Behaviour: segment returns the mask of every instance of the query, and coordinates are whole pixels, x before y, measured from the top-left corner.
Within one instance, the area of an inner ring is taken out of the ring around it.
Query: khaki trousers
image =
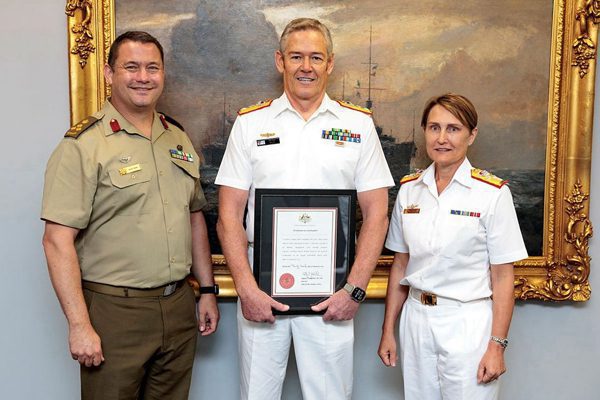
[[[197,336],[195,297],[192,288],[185,284],[169,296],[143,297],[121,297],[102,294],[84,288],[84,294],[92,324],[100,338],[105,361],[98,367],[81,367],[81,392],[83,400],[120,400],[187,399],[189,390]]]

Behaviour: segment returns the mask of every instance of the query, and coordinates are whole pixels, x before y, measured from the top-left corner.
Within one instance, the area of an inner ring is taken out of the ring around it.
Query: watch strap
[[[219,293],[219,285],[217,284],[213,284],[215,285],[207,286],[200,286],[199,289],[199,293],[202,294],[213,294],[218,295]]]

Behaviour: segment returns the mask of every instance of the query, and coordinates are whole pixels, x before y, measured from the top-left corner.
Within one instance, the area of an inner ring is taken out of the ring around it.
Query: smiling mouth
[[[314,79],[316,78],[304,77],[297,77],[296,79],[301,82],[304,83],[310,83],[316,80]]]

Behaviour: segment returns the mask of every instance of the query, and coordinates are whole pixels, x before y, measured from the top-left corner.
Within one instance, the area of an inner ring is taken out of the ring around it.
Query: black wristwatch
[[[200,286],[199,288],[199,292],[201,295],[204,294],[213,294],[218,295],[219,293],[219,288],[218,284],[215,284],[211,286]]]
[[[348,292],[352,300],[353,300],[358,303],[362,303],[365,300],[366,296],[366,291],[363,289],[359,287],[353,285],[347,282],[344,286],[343,289]]]

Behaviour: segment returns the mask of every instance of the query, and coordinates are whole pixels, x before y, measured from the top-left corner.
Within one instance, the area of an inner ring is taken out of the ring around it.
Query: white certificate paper
[[[273,253],[272,296],[329,296],[334,293],[335,285],[335,270],[337,219],[337,208],[273,208]]]

